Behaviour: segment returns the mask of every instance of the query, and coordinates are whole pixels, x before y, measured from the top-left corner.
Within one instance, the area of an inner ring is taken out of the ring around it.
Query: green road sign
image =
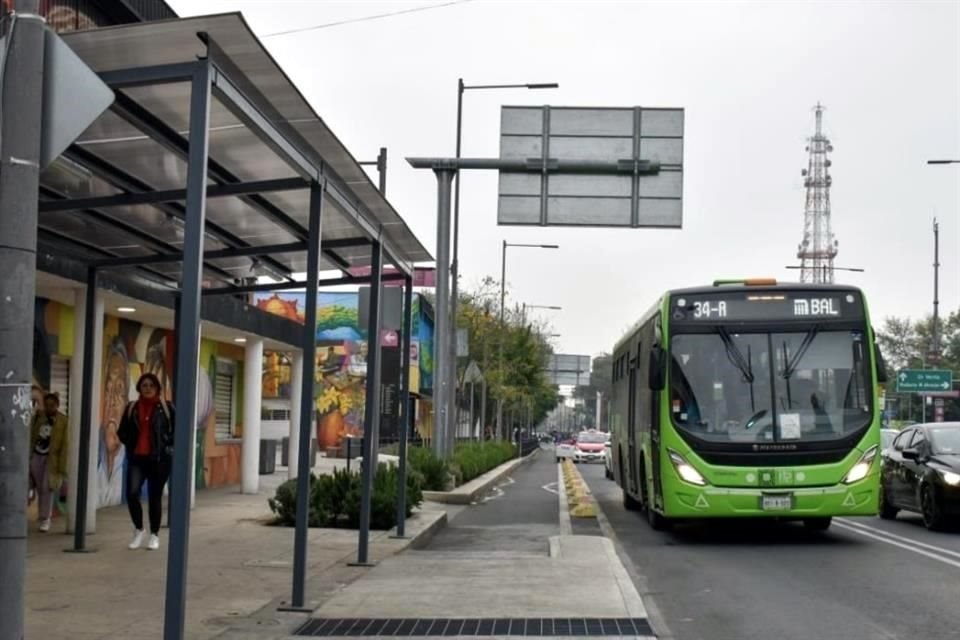
[[[907,369],[897,372],[897,392],[916,392],[920,393],[931,392],[943,392],[952,390],[952,370],[918,370]]]

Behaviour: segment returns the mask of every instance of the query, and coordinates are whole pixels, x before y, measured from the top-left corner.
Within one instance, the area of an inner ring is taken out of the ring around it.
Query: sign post
[[[447,394],[455,393],[456,364],[453,357],[455,320],[450,313],[449,285],[450,217],[450,194],[452,179],[462,170],[495,170],[499,172],[498,225],[652,228],[682,228],[684,110],[677,108],[584,108],[543,106],[539,107],[502,107],[501,116],[500,158],[407,157],[412,168],[434,170],[438,186],[438,219],[435,355],[436,384],[434,389],[435,423],[435,448],[439,456],[447,457],[455,416]],[[584,375],[575,369],[573,384],[582,384],[580,378],[589,378],[589,362]]]
[[[930,392],[934,393],[947,392],[952,389],[953,379],[951,370],[940,370],[932,369],[926,370],[904,369],[897,373],[897,392],[911,392],[923,394]]]

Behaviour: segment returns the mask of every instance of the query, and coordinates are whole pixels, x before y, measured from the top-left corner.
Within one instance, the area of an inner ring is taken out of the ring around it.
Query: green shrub
[[[425,447],[409,447],[408,452],[408,462],[410,467],[418,471],[423,477],[423,489],[433,491],[443,491],[448,489],[451,469],[446,461],[438,459],[431,450]]]
[[[296,506],[297,480],[293,479],[285,482],[278,487],[274,498],[268,499],[268,504],[275,517],[273,524],[281,526],[295,526],[296,520]],[[308,526],[313,527],[323,526],[321,514],[314,508],[310,508],[308,512]],[[311,473],[310,478],[310,492],[312,497],[319,483],[318,478]]]
[[[321,522],[320,526],[337,526],[340,519],[345,510],[347,496],[355,486],[359,489],[360,482],[359,474],[342,469],[338,470],[335,469],[332,475],[324,475],[319,478],[311,493],[311,506],[317,514],[316,519]]]
[[[361,498],[361,478],[359,470],[349,471],[342,469],[318,478],[311,475],[311,491],[308,523],[310,527],[346,527],[355,528],[359,526]],[[371,496],[371,528],[381,530],[390,529],[396,525],[396,504],[399,482],[399,470],[394,464],[380,463],[375,474]],[[275,516],[275,524],[285,526],[295,526],[296,504],[296,480],[290,480],[278,487],[275,497],[268,500],[269,505]],[[405,512],[408,517],[422,501],[423,474],[411,467],[408,471]]]
[[[460,483],[468,482],[517,456],[514,444],[503,441],[486,441],[479,442],[460,443],[455,449],[451,462]]]

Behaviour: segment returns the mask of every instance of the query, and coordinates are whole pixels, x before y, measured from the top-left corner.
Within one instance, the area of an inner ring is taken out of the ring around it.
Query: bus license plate
[[[767,511],[784,511],[792,509],[792,496],[788,495],[763,495],[761,505],[762,510]]]

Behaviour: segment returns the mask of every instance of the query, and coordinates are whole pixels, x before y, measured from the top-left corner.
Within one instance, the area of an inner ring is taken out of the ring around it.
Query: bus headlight
[[[955,473],[950,471],[938,470],[944,482],[949,485],[954,486],[960,484],[960,474]]]
[[[694,485],[703,486],[707,484],[702,475],[678,453],[672,450],[668,450],[669,456],[677,472],[683,480]]]
[[[844,484],[851,484],[859,481],[866,477],[875,458],[879,450],[878,446],[874,445],[867,450],[845,476],[843,480]]]

